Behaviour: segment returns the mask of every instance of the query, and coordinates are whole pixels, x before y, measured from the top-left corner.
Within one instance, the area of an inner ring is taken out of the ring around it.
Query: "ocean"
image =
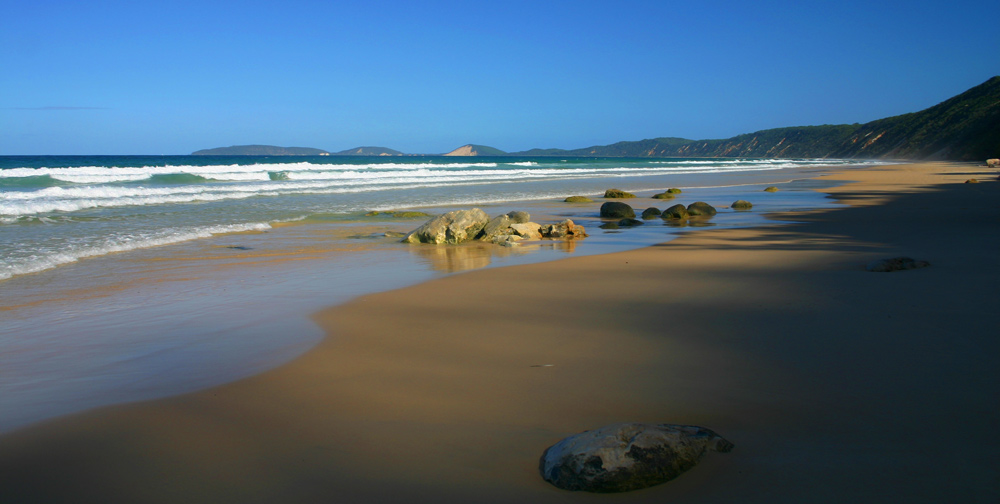
[[[823,185],[810,178],[823,171],[875,163],[852,160],[799,159],[667,159],[404,156],[400,157],[0,156],[0,433],[49,418],[99,406],[159,397],[201,389],[265,371],[302,354],[323,337],[308,315],[361,294],[397,288],[469,269],[549,260],[569,255],[598,254],[660,243],[691,229],[657,219],[635,229],[602,229],[597,212],[605,188],[621,188],[646,198],[671,186],[684,189],[675,202],[707,201],[721,209],[708,226],[731,227],[762,224],[764,212],[821,208],[833,204],[813,189]],[[543,242],[515,248],[408,246],[385,233],[409,231],[427,219],[400,219],[372,211],[417,210],[432,214],[479,205],[491,215],[528,209],[539,223],[571,218],[586,226],[591,236],[579,242]],[[727,206],[737,198],[754,202],[753,212],[734,212]],[[561,200],[570,195],[592,196],[594,204],[565,204]],[[634,204],[668,206],[675,203],[641,198]],[[778,193],[762,193],[767,184],[781,187]]]

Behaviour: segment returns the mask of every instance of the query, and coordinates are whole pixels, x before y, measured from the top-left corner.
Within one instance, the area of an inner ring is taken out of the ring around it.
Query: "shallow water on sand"
[[[588,204],[566,204],[554,199],[480,205],[491,216],[514,210],[528,210],[536,222],[545,223],[570,218],[586,227],[590,237],[580,241],[543,241],[512,248],[483,245],[448,247],[406,245],[384,234],[388,231],[410,231],[425,220],[397,220],[383,217],[289,223],[263,232],[239,233],[90,259],[40,273],[15,277],[0,284],[0,433],[35,422],[103,405],[157,398],[211,387],[265,371],[301,355],[325,336],[308,317],[322,308],[367,293],[395,289],[440,276],[490,266],[505,266],[626,250],[664,242],[697,227],[679,227],[658,218],[629,229],[602,229],[598,209],[603,200]],[[728,187],[688,188],[675,201],[650,200],[651,190],[628,202],[639,211],[649,206],[664,207],[703,199],[720,208],[719,214],[704,224],[706,228],[742,227],[764,224],[764,212],[807,210],[833,204],[812,189],[822,184],[809,179],[781,183],[779,193],[762,193],[765,182]],[[724,207],[739,198],[753,201],[754,211],[740,213]],[[422,208],[432,214],[453,210],[451,205]]]

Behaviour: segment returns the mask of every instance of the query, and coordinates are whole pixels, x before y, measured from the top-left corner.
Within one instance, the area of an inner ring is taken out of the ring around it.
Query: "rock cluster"
[[[622,492],[644,488],[669,481],[696,465],[707,451],[730,452],[734,445],[710,429],[696,426],[663,424],[620,423],[567,437],[545,450],[540,460],[539,469],[543,478],[557,487],[567,490],[597,492]]]
[[[530,216],[527,212],[515,211],[492,218],[479,208],[468,210],[458,210],[435,217],[405,236],[402,241],[408,243],[456,244],[474,240],[484,241],[507,246],[512,246],[523,240],[535,240],[543,238],[570,239],[587,237],[583,226],[577,225],[568,219],[556,224],[542,225],[530,221]]]

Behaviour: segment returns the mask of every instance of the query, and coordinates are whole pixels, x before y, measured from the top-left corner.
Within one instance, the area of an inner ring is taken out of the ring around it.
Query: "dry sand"
[[[858,181],[828,191],[852,207],[779,217],[797,224],[693,233],[664,245],[628,252],[458,274],[406,289],[367,296],[316,315],[331,336],[301,359],[255,378],[176,398],[103,409],[30,427],[0,438],[0,500],[4,502],[672,502],[997,502],[1000,498],[1000,456],[994,430],[1000,423],[997,308],[1000,304],[1000,201],[996,173],[965,165],[921,164],[882,167],[838,174],[833,178]],[[708,454],[695,469],[665,485],[620,495],[599,495],[561,491],[540,480],[536,461],[546,447],[567,435],[621,420],[693,424],[711,427],[737,445],[732,454]],[[892,273],[869,273],[863,268],[870,260],[901,255],[929,261],[929,268]],[[988,182],[963,185],[972,176]]]

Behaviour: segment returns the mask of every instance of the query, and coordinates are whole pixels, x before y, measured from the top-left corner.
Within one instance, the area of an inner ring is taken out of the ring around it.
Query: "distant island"
[[[330,153],[320,149],[301,147],[282,147],[266,145],[243,145],[199,150],[194,152],[190,155],[209,155],[232,156],[321,156],[330,155]]]
[[[519,156],[604,157],[684,157],[823,158],[981,160],[1000,156],[1000,75],[941,103],[921,111],[877,120],[862,124],[851,124],[789,127],[763,130],[726,139],[696,140],[672,137],[664,137],[567,150],[554,148],[509,152],[483,145],[468,144],[442,155],[449,156]],[[404,155],[402,152],[382,147],[358,147],[333,154],[319,149],[247,145],[197,151],[192,155],[250,155],[269,156],[292,155],[346,155],[369,156]]]
[[[452,151],[444,154],[444,156],[499,156],[510,155],[501,150],[491,147],[471,144],[467,144]]]
[[[358,148],[349,149],[335,153],[335,155],[371,156],[396,156],[405,155],[402,152],[384,147],[356,147]]]

